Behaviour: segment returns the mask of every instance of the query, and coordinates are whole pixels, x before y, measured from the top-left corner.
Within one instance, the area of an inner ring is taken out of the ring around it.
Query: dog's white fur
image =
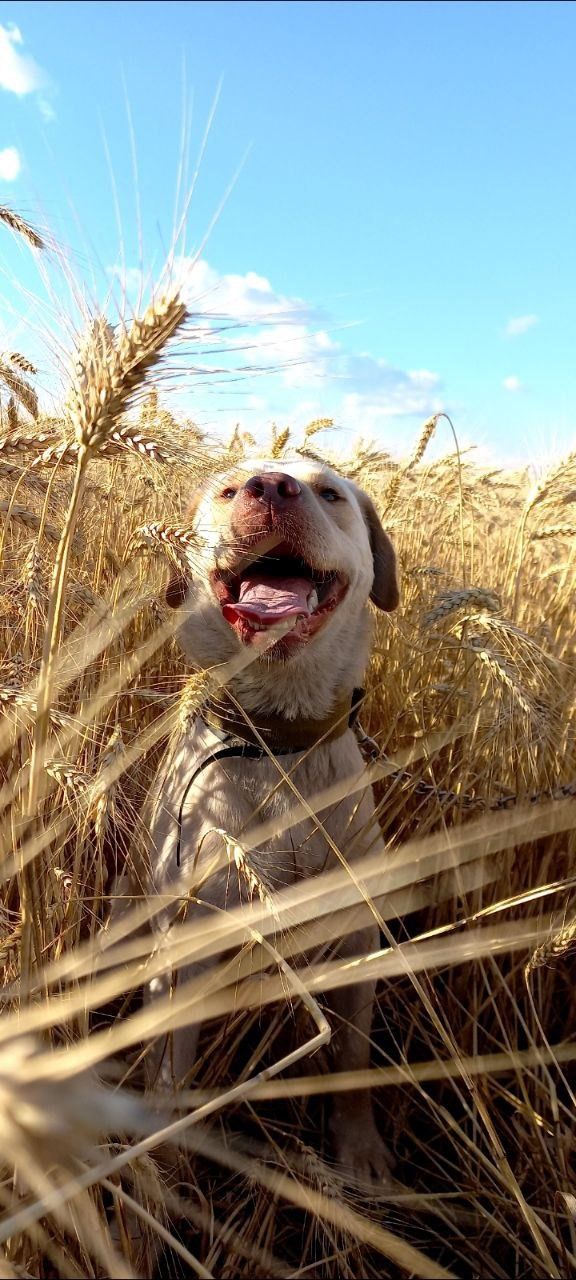
[[[277,713],[296,726],[300,718],[324,719],[341,699],[361,683],[368,656],[370,632],[369,596],[384,608],[393,608],[397,600],[394,554],[370,500],[351,483],[319,464],[300,459],[286,464],[258,459],[244,463],[234,474],[240,495],[246,477],[280,470],[298,479],[302,492],[297,515],[287,517],[290,536],[311,565],[341,573],[349,583],[347,594],[316,635],[288,656],[261,655],[230,681],[230,692],[250,715]],[[293,809],[295,796],[286,785],[278,785],[280,775],[272,760],[228,759],[208,766],[188,791],[181,828],[181,868],[209,858],[222,846],[217,827],[238,838],[251,826],[255,811],[263,822]],[[237,559],[240,498],[223,501],[221,494],[228,477],[220,477],[195,499],[192,522],[198,538],[198,563],[187,585],[181,609],[180,642],[196,667],[204,669],[231,660],[244,646],[234,628],[224,618],[208,578],[216,566],[231,567]],[[196,761],[208,745],[221,746],[218,738],[198,720],[163,773],[151,828],[155,888],[160,891],[175,878],[179,806]],[[389,1170],[389,1157],[374,1122],[369,1092],[336,1094],[332,1117],[335,1158],[356,1178],[382,1180]],[[304,820],[249,855],[252,867],[272,892],[334,864],[332,853],[312,820]],[[349,728],[341,737],[315,746],[311,751],[283,756],[281,763],[302,796],[313,804],[316,795],[338,781],[358,775],[363,763],[354,732]],[[374,988],[368,983],[329,995],[334,1021],[334,1043],[339,1069],[358,1070],[368,1065]],[[344,856],[360,857],[383,841],[373,815],[373,796],[366,790],[321,812],[322,823]],[[198,1028],[185,1028],[174,1033],[170,1056],[165,1054],[162,1070],[165,1083],[179,1085],[195,1063]],[[235,875],[222,871],[202,887],[202,899],[218,908],[239,903],[241,888]],[[371,926],[345,939],[337,950],[340,955],[365,954],[379,946],[377,928]],[[339,492],[340,502],[323,501],[326,485]],[[166,982],[157,981],[151,995],[166,991]]]

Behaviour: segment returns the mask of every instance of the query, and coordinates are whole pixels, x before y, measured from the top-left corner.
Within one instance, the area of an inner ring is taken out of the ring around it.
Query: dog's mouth
[[[235,629],[243,643],[250,643],[257,635],[281,624],[288,624],[281,643],[305,643],[315,634],[342,601],[348,589],[348,583],[340,572],[315,568],[285,542],[258,555],[248,563],[245,556],[242,568],[235,571],[217,569],[212,575],[212,585],[224,618]]]

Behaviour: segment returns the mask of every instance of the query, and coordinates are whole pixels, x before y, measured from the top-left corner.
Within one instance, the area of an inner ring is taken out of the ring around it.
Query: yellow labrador
[[[367,663],[370,639],[369,599],[381,610],[393,610],[399,601],[394,550],[369,496],[325,466],[301,459],[289,463],[261,460],[247,462],[214,480],[196,495],[188,517],[199,546],[190,578],[172,578],[167,593],[168,602],[180,611],[179,641],[197,668],[206,669],[242,653],[254,658],[235,675],[216,703],[204,708],[163,772],[151,826],[155,888],[160,892],[184,869],[212,856],[221,843],[216,827],[239,839],[257,811],[262,821],[294,807],[293,793],[279,785],[278,769],[261,747],[262,737],[308,801],[336,781],[359,774],[363,761],[349,720],[351,707]],[[374,1122],[369,1092],[336,1094],[331,1123],[335,1158],[354,1179],[381,1181],[389,1172],[390,1158]],[[254,870],[272,891],[321,872],[334,856],[312,820],[301,820],[275,842],[265,842],[249,854]],[[339,1070],[360,1070],[368,1065],[374,986],[367,983],[330,994]],[[322,811],[322,824],[345,857],[349,847],[356,858],[381,839],[373,815],[373,798],[369,789]],[[180,1086],[195,1061],[198,1027],[176,1030],[160,1069],[165,1085]],[[218,908],[238,904],[242,891],[237,878],[222,870],[201,887],[204,904]],[[375,925],[344,939],[339,955],[365,954],[380,945]],[[166,990],[168,979],[151,983],[152,999]],[[276,635],[281,634],[263,653],[262,643]],[[241,711],[259,730],[254,736]]]

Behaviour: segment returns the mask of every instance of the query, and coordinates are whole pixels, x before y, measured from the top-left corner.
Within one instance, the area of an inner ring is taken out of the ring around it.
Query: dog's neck
[[[347,700],[350,707],[354,689],[362,685],[368,658],[369,629],[367,612],[363,617],[351,620],[351,625],[342,632],[320,636],[314,644],[314,650],[305,651],[286,662],[263,658],[251,664],[232,678],[229,684],[230,691],[239,706],[254,719],[264,716],[277,716],[288,722],[315,720],[324,722]]]
[[[276,713],[245,712],[239,702],[225,689],[221,689],[217,695],[212,695],[202,708],[201,716],[205,723],[219,734],[238,739],[257,747],[266,746],[272,753],[281,754],[292,751],[305,751],[321,743],[328,743],[342,736],[355,724],[364,694],[364,689],[355,688],[350,695],[346,694],[337,700],[330,714],[320,719],[312,717],[289,719]]]

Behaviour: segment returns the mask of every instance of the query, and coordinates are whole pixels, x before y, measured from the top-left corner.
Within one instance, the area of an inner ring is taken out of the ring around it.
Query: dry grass
[[[161,753],[226,673],[190,674],[179,653],[163,594],[168,558],[194,565],[194,538],[180,522],[192,490],[246,443],[238,432],[221,448],[176,425],[151,389],[136,420],[133,402],[186,319],[179,298],[169,295],[116,335],[100,318],[80,345],[62,423],[18,419],[35,407],[14,389],[22,372],[34,376],[25,358],[1,357],[0,374],[19,401],[0,438],[1,760],[3,1017],[0,1027],[1,1276],[150,1275],[161,1246],[163,1276],[567,1276],[576,1266],[572,1065],[574,1061],[574,799],[545,798],[576,777],[573,606],[576,562],[569,505],[576,497],[573,457],[531,488],[530,476],[482,470],[456,453],[428,466],[425,449],[439,423],[431,418],[404,466],[368,443],[345,463],[349,474],[371,491],[393,534],[402,565],[403,601],[397,616],[378,621],[363,724],[386,758],[368,766],[390,855],[363,868],[362,892],[343,866],[275,898],[251,867],[250,849],[263,834],[257,823],[240,846],[223,830],[221,855],[245,881],[251,905],[201,925],[185,910],[193,884],[181,885],[182,912],[164,951],[151,944],[144,926],[158,906],[141,895],[110,919],[110,897],[120,898],[127,878],[144,885],[147,852],[142,811]],[[331,941],[358,923],[358,911],[379,920],[383,949],[363,963],[382,980],[371,1071],[361,1082],[334,1070],[321,992],[355,979],[358,970],[328,955]],[[378,1199],[344,1186],[323,1138],[323,1094],[359,1085],[374,1088],[379,1124],[397,1159],[397,1185]],[[189,1090],[175,1101],[145,1096],[140,1069],[143,1045],[193,1015],[206,1023]],[[152,1012],[137,999],[144,978],[199,955],[218,957],[224,940],[241,954],[240,968],[217,962],[208,982],[183,985]],[[157,1149],[169,1140],[182,1150],[182,1179],[167,1179]],[[327,421],[310,423],[299,451],[324,457],[317,436]],[[287,429],[273,432],[272,451],[280,459],[294,444]],[[327,958],[304,962],[302,951],[321,944]]]

